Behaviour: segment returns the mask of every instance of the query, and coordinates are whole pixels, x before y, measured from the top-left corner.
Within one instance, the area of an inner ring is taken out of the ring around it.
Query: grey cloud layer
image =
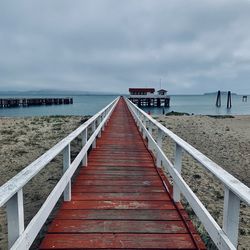
[[[232,90],[238,92],[250,92],[249,82],[250,70],[250,1],[219,0],[215,1],[180,1],[176,0],[170,1],[153,0],[149,1],[100,1],[96,0],[86,1],[66,1],[61,0],[47,1],[6,1],[0,2],[0,85],[2,90],[18,89],[22,90],[31,89],[65,89],[111,91],[126,92],[129,86],[151,86],[158,87],[160,78],[170,93],[201,93],[205,91],[214,91],[218,89]]]

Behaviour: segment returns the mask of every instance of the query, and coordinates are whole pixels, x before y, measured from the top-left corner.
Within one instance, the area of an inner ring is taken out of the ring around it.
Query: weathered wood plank
[[[62,209],[174,209],[174,206],[172,202],[164,201],[73,201],[69,202],[64,202],[62,206]]]
[[[170,200],[169,196],[165,193],[91,193],[72,192],[72,200],[79,200],[77,201],[83,200],[87,201],[88,200],[94,200],[98,201],[105,200],[109,200],[129,201],[158,201],[165,201]]]
[[[128,210],[114,209],[106,210],[102,209],[96,210],[98,209],[86,210],[88,209],[82,210],[76,209],[68,210],[60,209],[56,215],[56,218],[62,220],[67,219],[72,220],[74,219],[81,220],[149,220],[156,221],[161,220],[159,221],[170,220],[174,221],[177,220],[182,220],[177,210],[172,209],[166,210],[162,210],[142,209]],[[185,219],[190,220],[185,210],[180,210],[182,215]]]
[[[75,184],[72,188],[72,192],[98,192],[96,193],[104,192],[111,193],[109,192],[116,193],[138,193],[136,192],[143,193],[154,193],[165,192],[165,190],[163,186],[108,186],[110,185],[104,186],[97,186],[93,185],[89,186],[87,185],[83,185],[80,183],[75,183]]]
[[[147,180],[148,179],[142,180],[125,180],[121,181],[117,180],[108,180],[110,181],[104,180],[82,180],[78,179],[78,184],[85,185],[89,185],[104,186],[106,185],[121,186],[125,185],[130,186],[162,186],[162,182],[159,180],[155,181]]]
[[[97,175],[85,175],[79,174],[77,178],[76,177],[76,181],[89,180],[98,180],[96,181],[105,180],[106,182],[106,184],[110,182],[108,181],[138,181],[139,183],[142,181],[159,182],[157,181],[161,180],[159,176],[155,175],[156,176],[139,176],[137,175],[135,176],[134,177],[132,173],[131,174],[130,176],[122,176],[114,175],[116,176],[110,175],[101,175],[103,176]]]
[[[44,250],[49,249],[73,249],[72,246],[74,246],[74,249],[142,249],[146,250],[151,249],[173,249],[186,249],[190,250],[197,249],[194,244],[189,234],[104,234],[106,235],[100,234],[49,234],[40,247],[40,249]],[[200,244],[198,249],[205,249],[201,241],[199,240]]]
[[[152,234],[157,233],[178,234],[183,233],[181,234],[188,233],[183,221],[135,221],[113,220],[62,220],[54,219],[48,230],[49,233],[150,233]],[[193,230],[192,233],[196,233]]]

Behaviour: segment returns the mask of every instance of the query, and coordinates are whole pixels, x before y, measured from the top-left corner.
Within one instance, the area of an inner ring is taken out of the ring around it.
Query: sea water
[[[232,95],[232,109],[227,109],[226,105],[227,99],[227,95],[222,95],[221,105],[220,109],[216,107],[216,95],[172,95],[170,98],[170,108],[152,108],[147,107],[143,108],[146,112],[153,114],[161,114],[173,111],[178,112],[185,112],[191,114],[216,115],[250,115],[250,96],[248,96],[248,102],[242,102],[242,95]],[[75,103],[67,105],[58,105],[38,106],[22,107],[4,108],[0,108],[0,116],[12,117],[38,116],[61,115],[92,115],[96,113],[117,97],[113,95],[82,95],[80,96],[72,96]],[[36,98],[40,97],[44,98],[50,96],[24,96],[27,98]],[[16,96],[7,96],[13,98]],[[8,98],[3,96],[1,98]],[[19,95],[17,98],[21,98]],[[59,98],[60,96],[54,96]]]

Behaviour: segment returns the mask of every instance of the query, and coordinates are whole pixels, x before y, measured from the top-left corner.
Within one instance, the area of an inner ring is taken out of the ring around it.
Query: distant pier
[[[155,89],[153,88],[130,88],[129,90],[130,96],[127,98],[130,100],[139,107],[169,107],[170,105],[170,98],[171,97],[167,96],[167,90],[161,89],[157,91],[157,94],[155,94]]]
[[[22,107],[34,106],[53,105],[69,104],[73,104],[73,98],[0,98],[0,108]]]

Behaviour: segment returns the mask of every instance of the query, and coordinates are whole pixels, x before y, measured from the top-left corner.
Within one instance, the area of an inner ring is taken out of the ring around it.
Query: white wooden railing
[[[92,145],[93,149],[96,145],[96,138],[101,136],[103,130],[119,99],[118,97],[116,99],[70,134],[62,140],[40,157],[29,165],[6,183],[0,187],[0,207],[6,204],[8,228],[8,241],[10,249],[23,250],[29,249],[40,230],[62,194],[64,192],[64,200],[67,201],[71,200],[71,179],[74,173],[80,164],[87,166],[87,154],[88,150]],[[40,209],[27,226],[28,227],[24,228],[23,187],[35,176],[50,162],[61,152],[63,153],[63,175]],[[82,149],[73,161],[71,163],[70,150],[70,143],[79,136],[82,136]],[[93,132],[88,140],[88,130],[90,127]]]
[[[204,226],[206,230],[215,244],[220,249],[236,249],[238,242],[239,215],[240,211],[240,202],[244,201],[249,207],[250,203],[250,189],[214,162],[207,157],[150,116],[126,98],[126,102],[144,138],[147,139],[149,148],[155,155],[157,167],[161,167],[170,174],[173,180],[173,198],[175,202],[179,202],[181,192],[193,210]],[[181,176],[182,162],[182,153],[184,152],[188,153],[208,171],[214,175],[224,186],[223,228],[221,228],[218,224]],[[165,136],[170,137],[175,143],[175,159],[173,163],[168,159],[162,149],[162,141]],[[152,135],[153,128],[157,129],[157,138],[155,141]]]

